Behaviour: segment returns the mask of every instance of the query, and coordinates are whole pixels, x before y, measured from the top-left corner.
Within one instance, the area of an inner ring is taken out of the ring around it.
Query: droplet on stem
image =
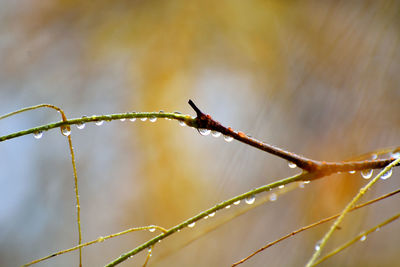
[[[382,175],[381,178],[381,179],[385,180],[391,177],[392,173],[392,169],[389,170]]]
[[[360,241],[365,241],[366,239],[366,235],[363,235],[360,239]]]
[[[293,168],[292,169],[297,167],[298,166],[294,163],[289,161],[288,164],[289,168]]]
[[[213,212],[209,214],[209,217],[214,217],[215,213],[216,212]]]
[[[277,188],[282,189],[286,186],[285,185],[281,185]]]
[[[121,118],[120,121],[123,122],[127,119],[125,118]]]
[[[255,196],[253,195],[251,196],[246,198],[245,201],[246,203],[250,205],[254,203],[255,201]]]
[[[227,142],[231,142],[233,139],[233,137],[225,135],[224,136],[224,140]]]
[[[101,120],[94,123],[98,126],[101,126],[104,122],[105,121]]]
[[[315,245],[315,250],[318,251],[320,250],[321,243],[320,239]]]
[[[43,132],[41,131],[37,131],[33,133],[33,135],[35,139],[39,139],[42,138],[43,134]]]
[[[130,118],[131,123],[132,122],[136,121],[136,118]]]
[[[184,121],[179,120],[179,125],[181,126],[185,126],[186,125]]]
[[[153,228],[149,228],[149,232],[154,232],[156,230],[153,226]]]
[[[81,130],[82,129],[86,128],[85,127],[85,123],[80,123],[75,125],[77,126],[76,127]]]
[[[205,129],[199,129],[199,133],[204,136],[206,136],[210,134],[211,132],[211,130]]]
[[[349,171],[349,174],[353,174],[357,172],[354,170],[351,171]]]
[[[221,133],[216,131],[213,131],[211,132],[212,136],[217,138],[221,136]]]
[[[139,119],[144,122],[145,121],[148,119],[146,117],[143,117]]]
[[[62,127],[61,131],[63,135],[67,137],[68,136],[71,134],[71,130],[70,127],[66,126],[64,127]]]
[[[396,159],[400,158],[400,152],[393,152],[395,153],[391,153],[391,158],[392,156],[395,160]]]
[[[224,208],[228,209],[232,206],[230,205],[229,205]]]
[[[157,118],[156,117],[152,117],[148,119],[150,120],[148,121],[152,122],[156,122]]]
[[[187,225],[189,226],[187,227],[193,228],[195,226],[195,222],[192,223]]]
[[[236,205],[239,205],[241,201],[239,199],[238,201],[236,201],[232,204]]]
[[[368,179],[372,177],[373,173],[373,169],[369,169],[367,170],[363,170],[361,171],[361,175],[364,179]]]

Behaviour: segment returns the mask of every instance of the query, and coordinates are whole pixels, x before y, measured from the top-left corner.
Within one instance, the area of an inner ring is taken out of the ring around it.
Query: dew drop
[[[182,113],[178,111],[174,111],[174,114],[182,114]]]
[[[245,202],[250,205],[254,203],[255,201],[255,196],[253,195],[245,199]]]
[[[354,170],[351,171],[349,171],[349,174],[353,174],[357,172]]]
[[[315,245],[315,250],[318,251],[320,250],[321,242],[322,241],[318,241]]]
[[[209,214],[209,217],[214,217],[215,213],[216,212],[213,212]]]
[[[156,117],[152,117],[148,119],[150,120],[148,121],[152,122],[156,122],[157,118]]]
[[[241,201],[239,199],[238,201],[236,201],[232,204],[236,205],[239,205]]]
[[[372,177],[373,173],[373,169],[369,169],[367,170],[363,170],[361,171],[361,175],[364,179],[368,179]]]
[[[33,133],[33,135],[35,139],[39,139],[42,138],[43,134],[43,132],[41,131],[37,131]]]
[[[217,138],[221,136],[221,133],[216,131],[212,131],[211,134],[212,136]]]
[[[152,248],[150,248],[152,247],[148,248],[148,254],[149,252],[148,256],[151,257],[152,255]]]
[[[297,167],[297,165],[296,164],[292,162],[288,162],[288,164],[289,168],[293,168],[292,169]]]
[[[365,241],[366,239],[366,235],[363,235],[360,239],[360,241]]]
[[[392,169],[389,170],[382,175],[381,178],[381,179],[385,180],[391,177],[392,173]]]
[[[82,129],[86,128],[85,127],[85,123],[80,123],[75,125],[77,126],[76,127],[81,130]]]
[[[208,215],[204,217],[204,219],[208,219]]]
[[[127,119],[125,118],[121,118],[120,121],[123,122]]]
[[[227,142],[231,142],[233,139],[233,137],[225,135],[224,136],[224,140]]]
[[[269,200],[272,201],[276,201],[277,199],[277,194],[273,193],[269,196]]]
[[[145,121],[148,119],[146,117],[143,117],[139,119],[144,122]]]
[[[305,183],[303,182],[299,182],[299,188],[304,188],[305,187]]]
[[[179,121],[179,125],[181,126],[185,126],[186,125],[184,121]]]
[[[99,238],[98,236],[97,242],[102,242],[106,239],[102,236],[100,236]]]
[[[281,185],[277,188],[282,189],[286,186],[285,185]]]
[[[103,120],[99,121],[96,122],[94,123],[98,126],[100,126],[105,122]]]
[[[71,130],[70,127],[63,127],[61,130],[62,134],[65,136],[69,136],[71,134]]]
[[[154,228],[149,228],[149,230],[148,228],[149,232],[155,232],[156,229]]]
[[[187,227],[193,228],[195,226],[195,222],[192,223],[187,225],[189,226]]]
[[[375,154],[372,154],[371,157],[372,160],[374,160],[378,158],[379,157]]]
[[[304,184],[309,184],[311,182],[309,181],[304,181]]]
[[[160,109],[159,114],[164,114],[165,113],[162,109],[161,111]]]
[[[131,118],[130,121],[132,122],[136,121],[136,118]]]
[[[204,136],[206,136],[210,134],[211,132],[211,130],[207,129],[199,129],[199,133]]]

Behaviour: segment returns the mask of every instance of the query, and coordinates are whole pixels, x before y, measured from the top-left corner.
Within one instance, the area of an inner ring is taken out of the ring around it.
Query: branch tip
[[[194,103],[190,98],[188,102],[189,104],[195,111],[197,115],[197,117],[202,117],[200,116],[204,114],[203,113]]]

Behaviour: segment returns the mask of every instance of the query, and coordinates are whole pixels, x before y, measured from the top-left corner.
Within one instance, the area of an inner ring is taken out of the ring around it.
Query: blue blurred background
[[[40,103],[51,103],[64,109],[68,117],[136,111],[175,111],[195,115],[187,103],[190,97],[203,110],[225,125],[296,153],[320,160],[341,160],[379,148],[399,145],[400,135],[400,15],[400,2],[396,1],[100,1],[61,0],[15,1],[0,0],[0,114]],[[81,201],[83,240],[87,241],[132,227],[154,224],[168,228],[221,201],[256,187],[294,174],[297,170],[289,169],[286,162],[237,142],[225,143],[222,138],[202,137],[196,130],[179,126],[176,121],[159,120],[155,122],[107,122],[100,126],[89,124],[82,130],[73,127],[72,134],[77,160]],[[51,130],[39,140],[26,136],[0,143],[0,266],[16,266],[78,244],[72,170],[66,139],[58,130]],[[259,207],[176,251],[172,250],[190,239],[193,234],[212,224],[211,220],[197,223],[193,229],[183,231],[156,246],[149,266],[228,266],[263,245],[295,229],[340,211],[366,181],[358,174],[342,174],[318,181],[279,197],[277,201]],[[394,266],[397,262],[400,225],[396,222],[323,264],[323,266]],[[311,256],[315,244],[330,225],[324,225],[285,241],[253,258],[243,266],[300,266]],[[396,196],[350,215],[331,241],[328,250],[398,212]],[[84,266],[100,266],[149,239],[154,233],[138,232],[84,248]],[[0,135],[60,120],[59,114],[51,110],[37,110],[0,120]],[[396,169],[392,178],[378,183],[367,195],[365,200],[399,188],[399,175]],[[56,257],[37,266],[77,266],[77,252]],[[142,266],[146,253],[141,253],[121,266]],[[235,210],[217,213],[221,217]]]

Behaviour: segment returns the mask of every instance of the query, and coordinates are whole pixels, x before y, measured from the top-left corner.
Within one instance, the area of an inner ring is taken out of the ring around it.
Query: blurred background
[[[203,110],[225,125],[296,153],[320,160],[343,160],[375,149],[399,145],[400,137],[400,1],[160,1],[0,0],[0,114],[40,103],[51,103],[64,109],[68,117],[136,111],[176,111],[194,115],[187,102],[190,97]],[[176,121],[159,120],[155,122],[107,122],[100,126],[89,124],[82,131],[73,126],[72,135],[77,161],[81,201],[83,240],[88,241],[132,227],[154,224],[169,228],[225,199],[273,181],[295,174],[298,170],[288,168],[286,162],[235,141],[228,143],[221,138],[203,137],[194,129],[179,126]],[[38,140],[29,135],[0,143],[0,266],[16,266],[78,244],[72,170],[66,139],[58,130],[51,130]],[[221,218],[240,210],[245,204],[220,212],[211,220],[203,221],[163,241],[155,247],[149,266],[228,266],[269,242],[300,227],[340,211],[366,181],[358,174],[341,174],[317,181],[279,197],[277,201],[260,206],[183,247],[183,244]],[[399,260],[400,224],[395,222],[326,262],[321,266],[394,266]],[[256,256],[242,266],[303,266],[312,254],[316,243],[328,229],[328,224],[296,236]],[[350,214],[328,245],[326,252],[370,227],[397,213],[399,197],[394,197]],[[156,233],[136,232],[83,249],[84,266],[101,266],[152,237]],[[0,121],[0,136],[61,119],[53,110],[35,110]],[[389,180],[381,181],[368,192],[364,200],[392,191],[400,186],[398,169]],[[79,255],[75,252],[53,258],[36,266],[77,266]],[[142,252],[121,266],[142,266],[146,253]]]

